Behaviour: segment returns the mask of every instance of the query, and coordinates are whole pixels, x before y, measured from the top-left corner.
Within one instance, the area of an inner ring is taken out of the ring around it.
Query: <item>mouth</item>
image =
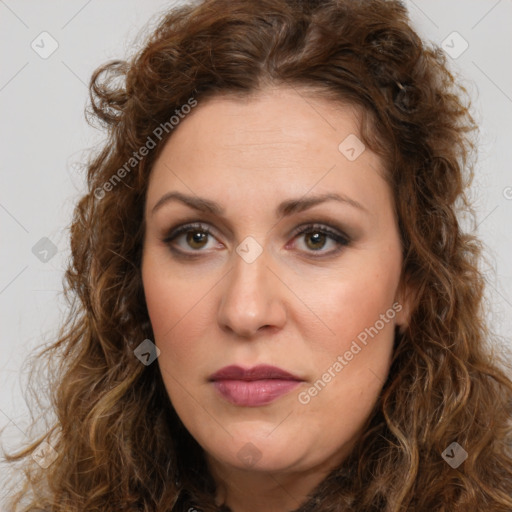
[[[226,400],[235,406],[256,407],[269,404],[299,386],[303,379],[277,367],[266,365],[260,365],[247,369],[232,365],[223,368],[213,374],[209,379],[218,393]]]

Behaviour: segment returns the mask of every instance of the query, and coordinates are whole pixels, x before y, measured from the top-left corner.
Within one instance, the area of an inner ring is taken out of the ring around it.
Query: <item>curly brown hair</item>
[[[298,511],[500,511],[512,511],[512,366],[507,356],[500,355],[486,319],[483,298],[485,280],[479,268],[483,248],[477,238],[461,229],[459,214],[472,211],[466,192],[474,175],[475,129],[465,89],[456,83],[440,48],[423,42],[412,27],[402,2],[381,0],[337,0],[315,1],[283,0],[205,0],[166,12],[142,49],[129,60],[112,60],[95,71],[90,83],[92,118],[101,122],[109,135],[102,149],[91,156],[88,166],[88,191],[77,204],[71,226],[71,260],[65,276],[70,312],[56,342],[34,355],[31,364],[44,363],[49,371],[50,406],[55,416],[42,436],[5,460],[23,469],[25,483],[8,506],[25,511],[187,511],[192,506],[204,511],[220,510],[214,501],[215,487],[200,446],[185,429],[166,394],[158,365],[143,366],[133,353],[142,340],[153,338],[141,281],[144,205],[150,170],[166,140],[173,134],[168,121],[180,106],[221,94],[249,96],[269,84],[285,84],[341,103],[358,105],[365,114],[361,135],[366,145],[383,157],[393,194],[403,248],[403,280],[417,290],[409,324],[402,333],[397,331],[390,373],[362,435],[349,457],[318,485]],[[444,461],[441,453],[455,441],[469,454],[463,465],[455,469]],[[55,461],[44,469],[30,457],[47,441],[54,449]],[[162,125],[156,147],[139,158],[134,157]]]

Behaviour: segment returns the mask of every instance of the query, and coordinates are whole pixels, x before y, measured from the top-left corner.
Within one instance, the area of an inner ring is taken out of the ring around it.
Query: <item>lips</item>
[[[253,381],[257,380],[270,379],[293,380],[298,381],[303,380],[298,377],[277,367],[268,365],[260,365],[247,369],[233,365],[222,368],[211,376],[209,380],[236,380]]]
[[[277,367],[266,365],[259,365],[252,368],[245,369],[239,366],[232,365],[223,368],[213,374],[209,379],[223,398],[234,405],[241,406],[255,407],[268,404],[299,386],[302,381],[299,377]]]

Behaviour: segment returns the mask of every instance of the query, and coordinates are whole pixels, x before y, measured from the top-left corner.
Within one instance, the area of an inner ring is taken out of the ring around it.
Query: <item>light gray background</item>
[[[20,365],[31,349],[52,338],[65,313],[65,304],[61,296],[63,275],[69,253],[67,230],[75,203],[84,189],[83,171],[80,166],[87,148],[101,141],[102,133],[86,125],[83,113],[88,97],[87,84],[94,69],[109,59],[126,57],[140,42],[141,30],[146,22],[174,3],[154,0],[138,1],[131,0],[85,1],[0,0],[0,46],[2,53],[0,72],[1,151],[0,168],[0,222],[1,228],[0,303],[2,318],[0,344],[0,427],[8,424],[9,446],[26,439],[27,410],[22,393],[25,376],[20,373]],[[478,232],[486,245],[490,266],[486,267],[489,300],[493,309],[490,320],[495,330],[511,342],[512,314],[512,238],[510,231],[512,212],[512,126],[512,69],[510,65],[512,0],[410,0],[406,3],[420,35],[439,44],[445,41],[445,49],[453,54],[452,67],[473,96],[475,115],[482,128],[479,164],[472,192],[478,217]],[[58,253],[46,263],[37,258],[31,249],[43,237],[50,238]],[[50,51],[52,42],[48,36],[39,36],[46,30],[58,44],[57,51],[43,59],[30,45],[38,45],[38,52]],[[465,45],[469,47],[459,56]]]

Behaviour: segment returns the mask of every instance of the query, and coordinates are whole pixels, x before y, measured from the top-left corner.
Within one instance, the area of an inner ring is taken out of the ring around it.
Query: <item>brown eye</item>
[[[183,252],[195,253],[203,252],[202,250],[207,247],[210,240],[210,237],[214,239],[214,237],[208,227],[201,224],[193,225],[189,224],[187,225],[183,225],[171,231],[163,240],[173,251],[177,245],[177,250]]]
[[[203,232],[199,230],[191,230],[186,232],[187,236],[186,237],[186,241],[189,246],[193,248],[203,248],[208,240],[209,233]]]
[[[311,231],[306,238],[307,242],[306,242],[308,247],[313,250],[317,250],[323,248],[327,240],[327,236],[323,233],[316,231]],[[312,242],[310,245],[308,242]]]
[[[335,255],[351,242],[349,237],[336,229],[320,224],[314,224],[299,227],[297,232],[293,236],[293,240],[298,239],[302,241],[302,247],[299,247],[300,251],[317,258]],[[210,252],[203,249],[208,248],[208,242],[215,240],[215,237],[207,225],[199,224],[186,224],[178,227],[172,230],[163,240],[176,255],[181,256],[200,256],[200,252]],[[330,250],[323,250],[330,244],[334,247]]]
[[[340,231],[332,229],[327,226],[315,224],[299,228],[299,231],[295,234],[294,238],[304,240],[305,252],[312,254],[313,253],[319,253],[313,256],[316,257],[330,256],[336,254],[350,243],[350,239]],[[334,249],[325,251],[323,250],[330,241]]]

